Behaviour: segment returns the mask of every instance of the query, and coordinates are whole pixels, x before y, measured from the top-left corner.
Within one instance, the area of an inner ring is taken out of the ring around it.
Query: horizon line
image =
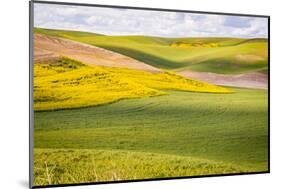
[[[114,35],[110,35],[102,33],[98,33],[91,31],[76,30],[72,29],[64,29],[50,28],[38,27],[34,26],[35,29],[55,30],[64,31],[68,31],[81,32],[93,34],[104,36],[112,36],[116,37],[135,36],[154,37],[161,38],[175,38],[173,39],[180,38],[221,38],[238,39],[263,39],[268,40],[268,37],[236,37],[218,36],[205,36],[207,37],[201,36],[189,36],[175,37],[163,36],[145,35],[140,34],[138,35],[131,35],[123,34],[125,35],[120,34]]]

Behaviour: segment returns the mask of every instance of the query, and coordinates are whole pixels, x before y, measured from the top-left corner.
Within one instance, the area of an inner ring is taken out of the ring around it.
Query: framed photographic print
[[[30,188],[154,180],[264,173],[269,173],[269,22],[269,16],[161,9],[40,1],[30,1]]]

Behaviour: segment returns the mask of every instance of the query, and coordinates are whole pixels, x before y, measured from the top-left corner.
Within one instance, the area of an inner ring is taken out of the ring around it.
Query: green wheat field
[[[218,38],[171,38],[140,36],[110,36],[84,32],[34,28],[35,35],[48,40],[41,42],[35,38],[35,47],[39,49],[54,43],[51,39],[59,39],[93,46],[128,57],[159,69],[159,73],[123,67],[112,67],[90,64],[74,57],[69,57],[65,54],[52,59],[44,59],[34,63],[34,186],[126,180],[147,179],[239,173],[262,172],[268,171],[268,89],[243,88],[220,86],[178,75],[178,71],[194,71],[202,73],[209,72],[227,75],[253,72],[268,74],[268,39]],[[84,52],[79,48],[79,52],[82,57]]]

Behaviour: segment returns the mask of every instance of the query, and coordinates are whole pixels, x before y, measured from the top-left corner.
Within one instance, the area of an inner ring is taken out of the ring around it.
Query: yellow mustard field
[[[143,71],[134,70],[123,68],[113,68],[98,66],[89,66],[77,61],[66,58],[63,58],[55,62],[35,63],[34,68],[34,109],[37,111],[75,108],[100,105],[114,102],[123,99],[158,96],[166,94],[168,89],[196,92],[225,93],[229,93],[232,92],[228,89],[206,83],[184,78],[171,72],[155,73],[151,73]]]

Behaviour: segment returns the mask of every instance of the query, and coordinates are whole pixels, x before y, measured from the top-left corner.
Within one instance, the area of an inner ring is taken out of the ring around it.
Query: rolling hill
[[[35,111],[35,171],[36,175],[35,184],[40,184],[71,183],[76,179],[82,182],[91,182],[124,179],[136,179],[178,176],[254,172],[268,170],[267,158],[268,150],[268,129],[267,100],[268,96],[266,90],[242,89],[235,89],[235,93],[227,94],[195,93],[180,91],[169,91],[169,95],[163,95],[151,98],[140,98],[124,100],[102,106],[54,111]],[[49,170],[51,177],[50,183],[46,179],[46,166]]]
[[[35,28],[34,87],[34,186],[79,183],[138,179],[237,173],[260,172],[268,172],[268,91],[258,82],[261,78],[263,83],[267,83],[267,39],[203,38],[167,38],[143,36],[108,36],[84,32],[59,30],[51,30]],[[230,86],[238,86],[232,82],[236,79],[244,87],[254,86],[247,81],[256,80],[255,87],[260,89],[233,88],[216,86],[200,80],[211,81],[224,86],[226,80]],[[198,78],[199,80],[190,79],[189,76]]]
[[[153,73],[125,68],[114,68],[99,66],[87,65],[81,62],[64,57],[57,60],[35,63],[34,68],[34,110],[52,110],[95,106],[114,102],[123,99],[146,97],[157,96],[167,94],[164,90],[172,89],[177,90],[196,92],[223,93],[229,93],[232,91],[225,88],[194,80],[182,77],[171,72]]]
[[[235,74],[263,70],[267,69],[268,54],[267,53],[268,44],[267,39],[253,39],[231,38],[168,38],[145,36],[108,36],[74,31],[54,30],[35,28],[35,33],[37,33],[52,36],[61,37],[107,49],[130,57],[160,69],[164,69],[180,71],[187,70],[218,73],[225,74]]]
[[[64,56],[78,60],[83,62],[87,64],[95,65],[99,65],[111,67],[121,67],[139,70],[143,70],[151,72],[160,72],[160,70],[154,67],[124,55],[107,50],[75,41],[62,38],[55,37],[51,35],[47,35],[35,34],[34,36],[35,62],[44,62],[45,60],[50,61],[53,59],[56,60],[60,57]]]

